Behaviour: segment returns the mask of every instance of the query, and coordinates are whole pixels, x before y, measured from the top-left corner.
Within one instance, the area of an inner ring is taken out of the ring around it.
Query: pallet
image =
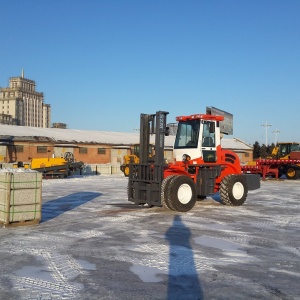
[[[12,227],[23,226],[34,225],[39,224],[40,220],[41,219],[36,219],[32,220],[25,220],[13,222],[7,223],[3,223],[5,222],[0,221],[0,224],[4,226],[1,227]]]
[[[37,172],[15,172],[4,172],[0,174],[0,224],[3,224],[3,227],[10,226],[17,226],[38,224],[41,218],[42,194],[42,174]]]

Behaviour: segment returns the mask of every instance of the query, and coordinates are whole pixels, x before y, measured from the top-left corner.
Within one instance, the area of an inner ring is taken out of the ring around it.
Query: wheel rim
[[[291,168],[290,167],[287,171],[287,175],[291,178],[295,176],[295,169]]]
[[[234,198],[238,200],[242,198],[244,194],[244,187],[242,183],[240,182],[236,182],[233,187],[232,193],[234,197]]]
[[[187,184],[182,184],[179,188],[177,194],[179,202],[183,204],[187,204],[192,199],[192,195],[193,195],[191,187]]]
[[[128,176],[129,174],[129,167],[125,167],[124,172],[124,174]]]

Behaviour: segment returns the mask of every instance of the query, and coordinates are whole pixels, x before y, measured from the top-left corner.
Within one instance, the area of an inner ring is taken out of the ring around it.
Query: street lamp
[[[275,147],[277,143],[277,136],[280,132],[279,129],[278,131],[276,127],[276,130],[275,130],[271,132],[275,134]]]
[[[268,144],[268,140],[267,133],[268,127],[272,126],[272,125],[267,123],[267,120],[266,123],[261,125],[261,126],[265,127],[266,131],[266,147]]]

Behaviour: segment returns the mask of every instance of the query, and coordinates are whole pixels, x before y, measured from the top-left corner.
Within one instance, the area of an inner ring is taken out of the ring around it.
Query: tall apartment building
[[[0,88],[0,123],[5,124],[9,124],[23,126],[50,128],[51,120],[51,109],[50,105],[44,103],[44,94],[35,90],[36,86],[35,81],[24,78],[24,73],[23,69],[20,77],[11,77],[9,81],[9,87],[5,88]]]

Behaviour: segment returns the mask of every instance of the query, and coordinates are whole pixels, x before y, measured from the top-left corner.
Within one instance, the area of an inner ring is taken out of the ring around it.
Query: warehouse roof
[[[22,126],[6,125],[0,124],[0,140],[17,141],[40,141],[60,143],[91,143],[96,144],[125,145],[131,145],[139,142],[139,133],[114,132],[70,129],[50,128],[43,128]],[[236,138],[229,139],[224,137],[222,140],[222,146],[228,149],[251,150],[252,146]],[[165,140],[165,147],[172,147],[174,142],[175,136],[167,136]],[[154,134],[151,139],[151,142],[154,142]]]
[[[221,141],[221,144],[223,148],[237,150],[252,150],[253,148],[253,146],[248,144],[245,142],[237,138],[230,138],[232,139],[227,138],[223,138]]]

